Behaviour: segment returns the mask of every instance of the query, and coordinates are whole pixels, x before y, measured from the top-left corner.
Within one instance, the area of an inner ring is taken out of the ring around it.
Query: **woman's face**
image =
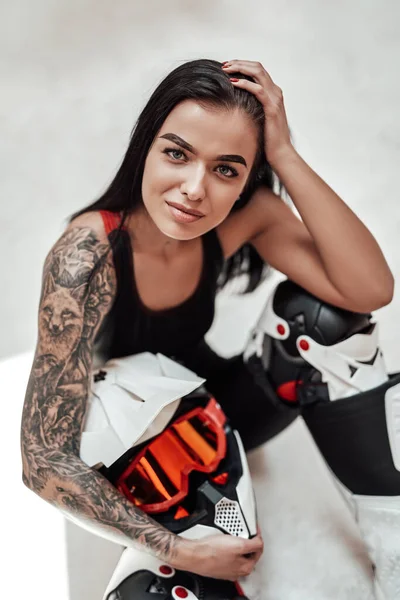
[[[146,159],[142,184],[142,195],[144,206],[157,227],[167,236],[179,240],[188,240],[199,236],[218,225],[225,219],[244,187],[251,170],[257,150],[257,129],[245,113],[238,110],[233,111],[205,109],[193,100],[186,100],[174,108],[168,116],[153,142]]]

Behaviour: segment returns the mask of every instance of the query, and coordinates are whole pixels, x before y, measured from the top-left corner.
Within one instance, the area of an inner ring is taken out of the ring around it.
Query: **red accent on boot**
[[[294,380],[293,381],[289,381],[282,384],[277,388],[276,392],[279,397],[287,401],[292,402],[297,402],[297,386],[301,383]]]

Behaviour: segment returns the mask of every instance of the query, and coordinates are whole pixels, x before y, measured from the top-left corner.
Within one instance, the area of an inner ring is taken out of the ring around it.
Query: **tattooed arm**
[[[50,251],[45,262],[39,311],[38,340],[24,404],[21,432],[21,445],[24,483],[42,498],[60,509],[71,519],[89,530],[123,545],[141,547],[179,568],[184,568],[193,551],[193,544],[169,532],[132,504],[97,471],[88,467],[79,457],[80,440],[89,390],[93,343],[100,326],[112,305],[116,290],[115,272],[107,238],[101,226],[88,226],[87,216],[83,215],[73,222]],[[94,266],[100,259],[100,266],[94,270]]]

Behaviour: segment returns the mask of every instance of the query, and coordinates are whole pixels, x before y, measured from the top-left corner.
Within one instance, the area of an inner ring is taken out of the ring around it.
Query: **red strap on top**
[[[118,213],[106,210],[99,210],[100,213],[103,220],[104,226],[107,236],[114,230],[118,228],[121,222],[121,215]]]

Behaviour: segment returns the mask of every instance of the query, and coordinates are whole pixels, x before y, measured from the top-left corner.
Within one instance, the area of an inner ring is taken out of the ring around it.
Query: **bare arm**
[[[191,543],[173,534],[158,524],[131,503],[110,484],[102,475],[82,462],[79,457],[80,440],[89,390],[93,342],[100,325],[111,307],[116,291],[115,273],[107,239],[89,227],[70,226],[51,250],[45,262],[42,291],[39,309],[39,327],[37,347],[27,389],[22,419],[21,444],[24,483],[41,497],[64,512],[70,518],[91,531],[125,546],[140,546],[171,564],[182,568],[182,562],[190,553]],[[94,265],[100,259],[102,264],[89,282]]]
[[[316,296],[327,302],[345,309],[360,312],[368,312],[390,303],[393,293],[393,277],[380,248],[370,232],[333,191],[318,194],[317,190],[312,194],[313,187],[305,185],[300,191],[296,188],[296,195],[291,191],[304,221],[300,220],[282,200],[266,188],[259,188],[254,195],[252,211],[253,222],[258,224],[259,230],[252,236],[251,243],[265,261]],[[321,183],[321,188],[325,189],[326,184]],[[299,174],[297,183],[301,181]]]
[[[345,203],[306,162],[293,147],[285,109],[282,89],[277,86],[261,63],[236,59],[224,62],[223,69],[228,74],[235,74],[233,86],[246,90],[257,98],[262,105],[265,117],[264,130],[264,148],[266,159],[285,187],[301,217],[301,221],[293,218],[284,207],[274,201],[272,192],[264,187],[256,190],[254,195],[257,200],[252,211],[256,227],[248,239],[263,259],[313,294],[329,303],[358,312],[369,312],[389,303],[393,296],[394,278],[380,248],[371,232]],[[236,78],[238,73],[249,76],[249,78]],[[249,223],[242,227],[249,229]],[[263,195],[265,201],[262,207]]]

